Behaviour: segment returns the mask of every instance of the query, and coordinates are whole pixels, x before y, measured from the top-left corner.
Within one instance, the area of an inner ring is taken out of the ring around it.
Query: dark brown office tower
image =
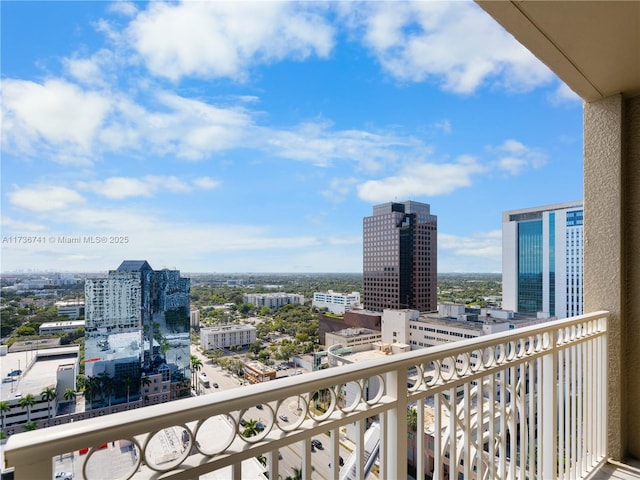
[[[430,205],[419,202],[407,201],[402,203],[392,202],[379,205],[373,207],[373,216],[365,217],[363,223],[363,255],[364,305],[366,309],[374,310],[411,308],[422,312],[437,310],[437,217],[430,214]]]

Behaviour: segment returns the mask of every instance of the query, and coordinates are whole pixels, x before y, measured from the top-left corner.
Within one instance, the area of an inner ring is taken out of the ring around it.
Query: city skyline
[[[107,270],[123,258],[144,258],[157,267],[179,268],[183,272],[362,272],[362,219],[378,203],[409,200],[428,203],[438,215],[438,272],[501,272],[501,213],[507,210],[582,200],[582,105],[579,99],[476,5],[468,2],[350,3],[212,3],[2,2],[2,272],[21,270],[94,272]]]

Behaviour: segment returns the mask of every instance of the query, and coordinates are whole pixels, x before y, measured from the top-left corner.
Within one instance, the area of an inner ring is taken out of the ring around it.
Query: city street
[[[137,452],[126,442],[116,442],[107,445],[93,455],[87,469],[88,474],[99,472],[103,473],[108,472],[109,478],[118,478],[130,471],[137,459]],[[277,422],[283,425],[294,425],[303,411],[296,396],[283,401],[278,411],[272,413],[270,409],[264,406],[256,406],[247,410],[243,416],[244,421],[254,419],[266,426],[271,422]],[[201,360],[203,365],[198,373],[205,373],[210,383],[209,387],[200,389],[201,394],[214,394],[219,391],[242,387],[244,381],[212,362],[198,350],[194,349],[193,353]],[[311,453],[314,470],[311,476],[312,480],[322,480],[330,478],[330,439],[328,435],[318,435],[313,438],[322,443],[323,448],[314,448]],[[280,452],[279,469],[282,478],[294,475],[293,468],[302,468],[302,454],[303,442],[283,448]],[[54,458],[54,471],[72,473],[74,478],[83,478],[82,471],[83,465],[88,455],[76,452]],[[153,441],[158,459],[170,454],[176,449],[168,447],[173,437],[171,429],[166,429]],[[345,446],[351,444],[347,439],[341,439],[339,455],[346,461],[351,453]],[[278,372],[278,377],[299,374],[300,369],[290,368]],[[210,428],[221,428],[216,424],[211,424]],[[179,448],[175,453],[179,456],[183,449]],[[222,420],[218,418],[212,421],[218,422]],[[174,439],[174,443],[180,443]]]
[[[213,363],[198,350],[194,348],[193,353],[202,361],[203,366],[199,372],[205,372],[209,380],[211,387],[202,389],[202,394],[212,394],[218,391],[234,388],[242,387],[242,380],[232,375],[228,371]],[[312,462],[314,469],[311,476],[312,480],[322,480],[330,478],[330,439],[328,435],[322,435],[313,437],[322,443],[323,448],[312,451]],[[282,457],[279,464],[279,469],[281,477],[293,476],[293,468],[302,468],[302,443],[283,448],[280,452]],[[274,412],[276,417],[283,415],[287,420],[280,419],[274,420],[286,425],[291,425],[298,421],[300,413],[298,409],[298,403],[296,398],[292,398],[283,403],[278,411]],[[271,413],[264,409],[254,407],[245,412],[244,419],[255,419],[266,425],[270,421]],[[348,443],[348,440],[341,440],[340,450],[339,454],[345,462],[352,453],[343,445]],[[290,368],[278,372],[278,378],[298,374],[301,370],[297,368]],[[214,383],[218,383],[218,388],[213,387]]]

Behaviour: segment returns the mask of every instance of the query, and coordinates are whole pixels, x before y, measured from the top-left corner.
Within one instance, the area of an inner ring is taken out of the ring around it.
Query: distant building
[[[425,313],[421,314],[415,310],[384,310],[382,318],[382,343],[392,345],[398,343],[402,345],[409,345],[414,350],[505,331],[546,322],[554,318],[541,315],[525,315],[517,314],[511,311],[484,309],[470,312],[464,305],[446,304],[440,304],[438,313]]]
[[[360,292],[353,292],[350,294],[335,293],[332,289],[327,292],[315,292],[313,297],[312,306],[319,308],[326,308],[331,312],[337,314],[343,314],[347,311],[360,306]]]
[[[372,310],[397,309],[408,308],[422,311],[434,311],[437,306],[437,216],[430,214],[430,205],[413,201],[407,201],[402,203],[392,202],[374,206],[372,216],[365,217],[363,223],[363,264],[364,308]]]
[[[106,403],[116,404],[139,399],[141,395],[141,378],[161,379],[162,387],[152,392],[154,396],[145,398],[150,404],[190,395],[190,279],[181,277],[178,270],[153,270],[146,261],[125,261],[115,270],[109,271],[107,279],[87,279],[85,285],[86,318],[85,323],[85,376],[92,379],[110,378],[118,384],[129,384],[129,389],[113,388],[110,399],[104,395],[97,396],[89,402],[90,408],[97,408]]]
[[[21,282],[17,284],[17,290],[20,291],[36,290],[43,289],[49,286],[53,286],[54,284],[52,280],[48,278],[39,278],[35,279],[25,279],[21,281]]]
[[[273,380],[276,378],[277,372],[274,368],[265,365],[260,362],[256,361],[252,361],[245,363],[243,369],[244,377],[248,382],[253,384]]]
[[[82,300],[69,300],[67,301],[59,301],[54,304],[57,310],[59,316],[66,316],[72,320],[76,320],[79,318],[84,316],[85,310],[85,302]]]
[[[205,350],[210,350],[218,348],[228,348],[232,346],[247,346],[256,341],[256,328],[251,325],[227,325],[229,326],[209,327],[200,329],[200,347]]]
[[[326,315],[322,313],[318,313],[319,333],[319,342],[322,346],[326,344],[326,334],[330,332],[336,331],[352,327],[357,328],[357,327],[380,331],[381,329],[381,321],[382,313],[368,310],[358,309],[353,309],[340,316],[334,315]]]
[[[503,308],[521,313],[532,314],[543,312],[547,315],[562,318],[583,314],[583,202],[571,202],[562,204],[508,211],[504,212],[502,225],[503,237],[502,256]]]
[[[8,403],[9,410],[3,413],[5,427],[4,432],[10,434],[22,432],[21,426],[30,420],[35,422],[39,425],[57,414],[58,403],[64,402],[64,394],[67,388],[76,391],[76,379],[79,372],[79,345],[54,348],[42,348],[25,352],[10,353],[2,352],[2,359],[0,363],[0,374],[3,380],[0,386],[0,401]],[[27,410],[20,405],[20,399],[29,394],[33,395],[36,403]],[[51,386],[55,391],[57,396],[50,403],[43,399],[41,392]]]
[[[287,304],[297,304],[304,305],[304,296],[299,294],[281,293],[255,294],[249,294],[245,293],[242,300],[246,303],[250,303],[259,308],[262,307],[268,307],[275,311]]]
[[[190,313],[190,327],[193,329],[198,329],[200,326],[200,310],[195,308],[191,308]]]
[[[364,328],[345,328],[345,329],[333,332],[327,333],[326,336],[325,346],[328,348],[334,345],[340,345],[344,348],[350,349],[353,351],[368,350],[371,348],[371,344],[382,341],[382,336],[381,332]]]
[[[77,329],[85,326],[85,320],[77,320],[75,321],[51,322],[47,322],[40,325],[39,329],[39,333],[42,335],[46,334],[63,333],[71,333]]]

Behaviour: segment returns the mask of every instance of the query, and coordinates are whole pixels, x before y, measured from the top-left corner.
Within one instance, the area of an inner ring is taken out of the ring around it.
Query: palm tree
[[[100,374],[100,382],[102,390],[103,396],[107,396],[109,409],[111,407],[112,401],[112,394],[114,390],[115,384],[114,380],[110,377],[105,374]]]
[[[5,427],[5,419],[6,413],[10,411],[11,410],[10,403],[7,401],[0,401],[0,412],[2,420],[2,429],[6,428]]]
[[[147,387],[151,385],[151,380],[146,376],[142,376],[140,380],[141,381],[141,385],[140,400],[142,403],[144,397],[148,398],[148,396],[147,395],[143,395],[143,390],[145,386]]]
[[[125,385],[126,386],[126,390],[127,394],[126,399],[127,404],[129,403],[130,399],[130,391],[133,380],[131,377],[128,376],[123,379],[124,386]]]
[[[197,372],[202,368],[203,364],[201,360],[196,356],[191,354],[190,358],[192,371],[192,383],[194,383],[196,391],[197,392],[198,381]],[[195,382],[194,380],[195,377]]]
[[[86,377],[84,383],[84,394],[85,400],[89,401],[90,407],[91,409],[93,400],[96,396],[100,389],[99,382],[98,378],[92,377]]]
[[[77,395],[76,391],[71,388],[67,387],[65,391],[63,396],[65,400],[65,401],[69,402],[74,401]]]
[[[302,470],[303,469],[294,467],[292,468],[293,472],[293,476],[288,476],[287,475],[286,480],[302,480]]]
[[[23,409],[26,408],[27,410],[27,421],[30,422],[30,415],[31,407],[35,405],[36,401],[35,396],[29,393],[19,399],[18,403]]]
[[[250,420],[246,420],[244,426],[243,424],[244,429],[242,433],[243,436],[247,438],[250,437],[257,435],[259,432],[258,425],[258,421],[254,419],[248,419]]]
[[[50,418],[54,415],[51,414],[51,402],[57,398],[57,393],[56,389],[52,386],[47,386],[40,394],[42,401],[47,401],[48,407],[48,418]]]

